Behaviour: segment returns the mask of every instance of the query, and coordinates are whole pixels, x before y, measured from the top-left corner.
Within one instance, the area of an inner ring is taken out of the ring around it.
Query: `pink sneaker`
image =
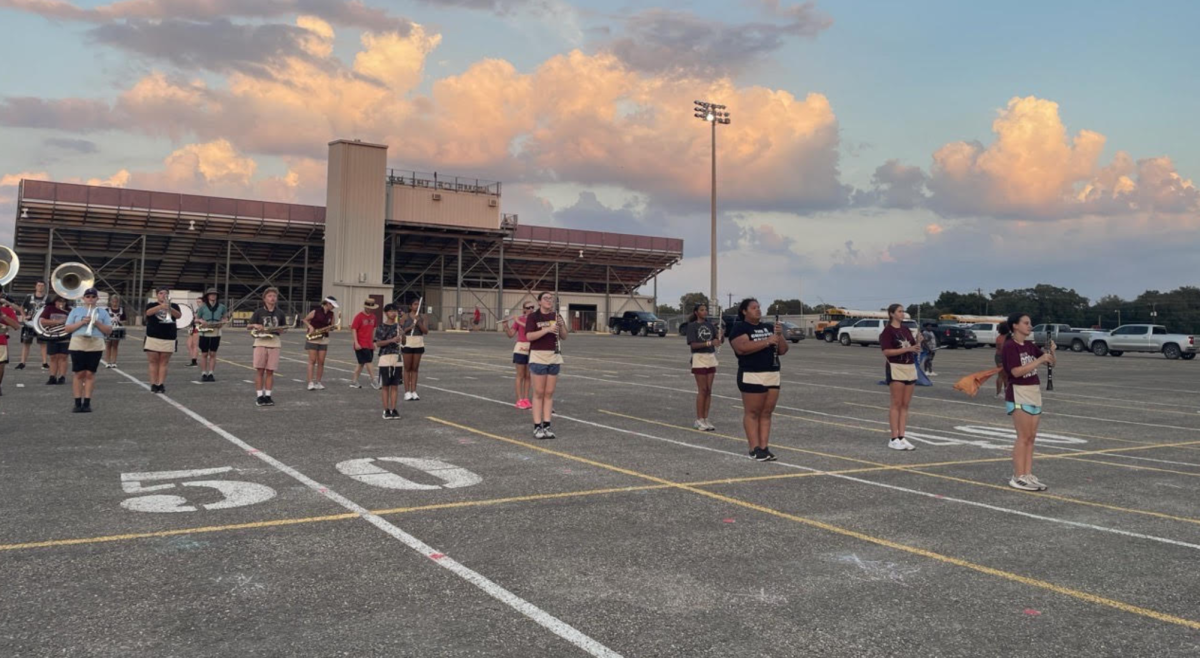
[[[521,409],[531,409],[533,405],[529,399],[522,399],[518,404]]]

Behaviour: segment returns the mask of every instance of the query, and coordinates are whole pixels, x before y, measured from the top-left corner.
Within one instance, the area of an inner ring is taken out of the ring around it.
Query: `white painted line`
[[[189,382],[192,384],[199,385],[201,385],[203,384],[203,382],[193,380]]]
[[[478,380],[478,378],[470,376],[464,376],[465,379],[472,380]]]
[[[252,384],[256,383],[254,381],[250,380],[246,379],[248,380],[241,380],[245,383]]]
[[[609,658],[622,658],[619,654],[548,613],[528,602],[410,534],[358,504],[254,447],[195,412],[164,394],[158,397],[224,439],[352,512],[435,563],[474,585],[489,595],[511,607],[545,628],[591,655]],[[120,374],[149,390],[148,386],[121,370]]]
[[[425,379],[432,381],[440,381],[440,379],[438,378],[426,376]]]
[[[771,463],[781,466],[816,473],[823,473],[825,476],[888,489],[943,501],[957,503],[1012,515],[1118,535],[1200,550],[1200,545],[1166,538],[1081,522],[1035,514],[1005,507],[943,495],[855,477],[848,475],[831,473],[819,469],[777,461]],[[741,454],[688,443],[564,415],[556,414],[558,418],[617,432],[705,451],[722,453],[745,459]],[[510,406],[507,402],[472,394],[431,386],[435,390],[503,405]]]
[[[292,381],[299,383],[307,383],[303,380],[301,380],[293,378]]]

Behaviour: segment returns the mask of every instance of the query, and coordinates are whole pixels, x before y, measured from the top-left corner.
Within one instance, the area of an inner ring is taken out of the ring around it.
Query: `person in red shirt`
[[[920,352],[920,340],[903,324],[905,313],[903,306],[899,304],[893,304],[888,307],[889,322],[880,334],[880,345],[887,362],[887,379],[891,396],[891,402],[889,412],[889,424],[891,428],[891,438],[887,447],[896,450],[915,450],[915,446],[908,442],[905,436],[908,410],[915,388],[917,378],[915,360],[916,354]]]
[[[19,330],[21,326],[12,303],[4,293],[0,293],[0,395],[2,395],[2,384],[6,367],[9,361],[8,346],[9,342],[8,335],[9,330]]]
[[[360,389],[359,376],[365,368],[372,387],[378,390],[380,386],[372,372],[372,362],[374,354],[374,337],[377,324],[377,317],[374,312],[380,307],[373,299],[367,299],[364,303],[363,310],[354,317],[351,324],[353,345],[357,364],[350,384],[351,388]]]
[[[1042,399],[1038,369],[1043,364],[1055,365],[1054,341],[1048,341],[1048,351],[1044,353],[1030,338],[1033,330],[1029,315],[1017,312],[1008,317],[1010,333],[1002,348],[1002,369],[1007,376],[1006,401],[1006,411],[1012,417],[1017,436],[1013,451],[1013,474],[1008,486],[1025,491],[1045,491],[1048,487],[1032,474],[1033,450],[1042,411]]]

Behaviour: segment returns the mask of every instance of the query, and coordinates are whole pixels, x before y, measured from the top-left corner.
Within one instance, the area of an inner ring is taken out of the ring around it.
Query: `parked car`
[[[799,326],[793,323],[786,321],[781,321],[783,328],[785,339],[793,343],[794,344],[806,338],[804,330]]]
[[[656,334],[661,337],[667,336],[667,327],[665,322],[661,320],[653,313],[644,311],[626,311],[622,316],[609,318],[609,331],[614,335],[619,335],[623,330],[633,335],[641,335]]]
[[[990,322],[983,322],[973,324],[968,327],[976,336],[979,343],[983,345],[995,345],[999,335],[998,327],[1000,323]]]
[[[838,340],[844,347],[853,344],[858,344],[864,346],[879,345],[879,336],[888,320],[878,319],[862,319],[850,326],[844,327],[839,331]],[[916,322],[912,320],[906,320],[901,323],[912,331],[916,332],[917,328]]]
[[[937,348],[955,349],[960,347],[971,349],[980,345],[978,338],[974,331],[965,326],[951,322],[944,323],[931,323]]]
[[[850,327],[863,318],[846,317],[835,323],[828,325],[817,333],[817,337],[822,339],[829,344],[837,341],[841,329]]]
[[[1107,336],[1109,331],[1075,328],[1060,324],[1049,326],[1057,327],[1058,331],[1054,334],[1056,346],[1061,349],[1069,349],[1074,352],[1080,352],[1091,351],[1093,341],[1098,337]],[[1034,328],[1033,338],[1037,344],[1045,345],[1046,325],[1039,325]]]
[[[1161,353],[1169,360],[1181,359],[1193,360],[1199,350],[1193,335],[1167,333],[1166,326],[1143,324],[1122,325],[1105,336],[1097,336],[1092,343],[1092,353],[1098,356],[1110,355],[1118,357],[1127,352]]]

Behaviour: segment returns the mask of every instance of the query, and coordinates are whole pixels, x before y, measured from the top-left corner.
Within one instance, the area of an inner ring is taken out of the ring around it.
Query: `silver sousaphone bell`
[[[20,260],[16,253],[10,248],[6,246],[0,245],[0,286],[4,286],[15,280],[20,266]]]
[[[53,272],[51,278],[51,286],[55,293],[65,299],[74,301],[82,298],[85,291],[95,285],[95,276],[92,270],[84,264],[76,262],[68,262],[57,267]],[[41,319],[48,306],[40,309],[34,317],[32,324],[36,333],[44,338],[60,338],[66,335],[59,327],[46,328],[42,326]]]

